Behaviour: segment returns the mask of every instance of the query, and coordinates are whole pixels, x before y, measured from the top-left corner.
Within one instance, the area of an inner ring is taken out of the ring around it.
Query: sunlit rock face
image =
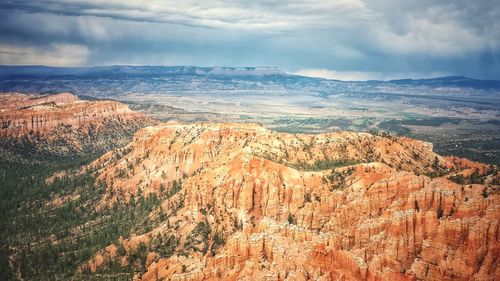
[[[276,133],[256,124],[195,124],[191,125],[168,123],[138,130],[130,144],[122,149],[109,152],[88,166],[96,170],[97,183],[107,185],[107,190],[100,203],[102,209],[153,193],[162,198],[161,209],[152,212],[148,217],[157,223],[146,233],[119,240],[125,250],[119,255],[114,244],[109,246],[80,267],[95,271],[108,260],[119,260],[122,266],[132,266],[126,257],[142,243],[149,247],[144,272],[135,277],[144,280],[499,280],[498,257],[500,253],[499,232],[500,205],[499,174],[495,167],[454,157],[442,157],[433,153],[431,144],[411,139],[347,132],[316,135],[299,135]],[[449,180],[450,176],[469,175],[473,172],[477,182],[468,184],[458,184]],[[163,240],[176,238],[176,243],[158,243],[158,236]],[[168,254],[163,254],[168,245],[173,245]]]
[[[124,104],[109,100],[100,100],[92,101],[80,100],[77,96],[67,93],[47,95],[8,93],[0,95],[0,135],[4,149],[15,148],[23,148],[23,145],[29,145],[31,149],[44,154],[52,154],[58,156],[65,156],[72,153],[81,154],[98,151],[105,151],[118,145],[124,145],[130,140],[129,136],[138,129],[154,122],[142,114],[131,110]]]

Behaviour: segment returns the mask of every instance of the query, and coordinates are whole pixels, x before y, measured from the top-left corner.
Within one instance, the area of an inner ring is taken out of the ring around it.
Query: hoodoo
[[[163,124],[142,129],[135,134],[133,142],[124,148],[105,155],[86,168],[96,171],[96,183],[106,184],[107,189],[99,204],[100,208],[129,203],[153,195],[162,199],[160,207],[149,214],[148,231],[129,237],[107,247],[81,266],[81,270],[99,271],[115,261],[121,261],[122,266],[138,266],[130,259],[142,246],[145,252],[143,280],[236,280],[240,278],[255,280],[492,280],[499,277],[498,256],[500,252],[498,221],[500,215],[499,174],[495,167],[452,157],[442,157],[434,153],[430,144],[412,139],[347,132],[313,135],[294,135],[274,132],[258,125],[248,124]],[[466,185],[451,181],[458,175],[468,175],[474,170],[474,177],[469,177]]]

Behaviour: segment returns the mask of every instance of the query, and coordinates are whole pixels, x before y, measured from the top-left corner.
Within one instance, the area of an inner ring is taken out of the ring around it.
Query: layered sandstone
[[[106,154],[89,167],[97,168],[97,184],[106,184],[107,191],[101,202],[102,208],[154,193],[162,198],[161,210],[154,210],[149,217],[156,222],[152,230],[120,241],[125,250],[125,256],[118,256],[112,244],[83,266],[94,271],[111,259],[122,261],[122,266],[130,266],[126,259],[140,243],[148,244],[150,252],[145,263],[145,273],[136,277],[145,280],[497,280],[500,276],[498,261],[500,252],[499,233],[500,203],[498,172],[495,167],[452,157],[442,157],[434,153],[430,144],[411,139],[346,132],[316,135],[297,135],[276,133],[258,125],[248,124],[164,124],[140,130],[129,145],[123,149]],[[448,176],[472,169],[482,178],[483,184],[457,184],[448,180]],[[162,254],[162,249],[170,244],[157,244],[157,238],[177,237],[173,254]],[[182,182],[182,188],[174,194],[174,182]]]
[[[61,155],[72,153],[82,153],[96,151],[102,151],[115,147],[114,142],[125,144],[129,139],[125,135],[130,135],[138,129],[153,122],[141,113],[132,111],[125,105],[115,101],[108,100],[90,101],[80,100],[77,96],[67,93],[48,95],[29,95],[13,93],[0,95],[0,136],[5,150],[13,149],[19,147],[19,143],[30,145],[38,152],[46,152],[50,154]],[[107,138],[114,135],[116,138]]]
[[[60,105],[74,102],[79,100],[78,96],[68,93],[63,93],[48,95],[27,94],[13,93],[5,93],[0,95],[0,112],[17,110],[32,107],[38,105],[51,103]]]

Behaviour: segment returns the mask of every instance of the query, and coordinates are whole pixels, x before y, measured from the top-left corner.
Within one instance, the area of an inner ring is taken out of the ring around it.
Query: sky
[[[255,66],[276,66],[287,72],[311,76],[348,80],[417,78],[458,75],[484,79],[500,79],[500,0],[443,0],[439,1],[359,0],[281,0],[253,0],[249,1],[235,0],[178,1],[162,0],[139,1],[133,0],[82,1],[56,0],[0,0],[0,64],[9,65],[87,66],[124,64],[131,65]]]

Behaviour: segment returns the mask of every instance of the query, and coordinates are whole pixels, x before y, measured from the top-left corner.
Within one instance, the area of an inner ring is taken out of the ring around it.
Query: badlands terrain
[[[2,192],[0,224],[0,279],[5,280],[394,280],[498,280],[500,276],[499,258],[500,176],[497,166],[456,157],[436,155],[432,143],[382,133],[336,132],[317,134],[280,133],[254,123],[158,123],[116,101],[83,101],[73,95],[36,96],[1,95],[10,102],[2,103],[2,141],[15,142],[17,138],[36,151],[43,151],[52,157],[41,158],[4,147],[0,173]],[[101,138],[109,141],[100,151]],[[88,158],[87,148],[97,154]]]

